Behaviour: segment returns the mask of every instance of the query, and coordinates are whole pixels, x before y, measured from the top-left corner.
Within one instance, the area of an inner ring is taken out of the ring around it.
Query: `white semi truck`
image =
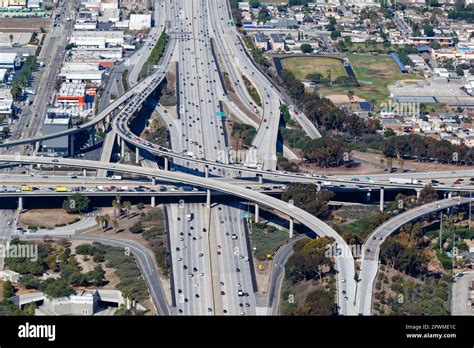
[[[422,181],[417,179],[409,178],[389,178],[389,182],[395,184],[412,184],[410,185],[422,184]]]

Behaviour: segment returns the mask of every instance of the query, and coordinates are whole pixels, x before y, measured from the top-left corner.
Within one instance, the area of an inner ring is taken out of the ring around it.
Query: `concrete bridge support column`
[[[19,197],[18,200],[18,210],[21,212],[23,209],[23,197]]]
[[[322,185],[321,187],[321,182],[317,182],[317,192],[321,191]]]
[[[156,205],[156,198],[155,196],[151,196],[151,200],[150,205],[151,207],[155,207]]]
[[[207,189],[206,196],[206,207],[209,208],[211,207],[211,190],[209,189]]]
[[[450,191],[448,194],[448,198],[450,198],[451,200],[452,196],[452,192]],[[419,197],[419,193],[417,191],[417,197]]]
[[[139,149],[138,147],[134,148],[136,149],[135,152],[135,160],[136,164],[138,164],[140,159]]]
[[[263,175],[259,174],[257,174],[258,181],[261,186],[263,183]]]
[[[91,134],[90,132],[91,136],[92,144],[94,147],[96,144],[96,126],[93,126],[91,129]]]
[[[257,203],[255,203],[255,223],[259,223],[259,204]]]
[[[75,135],[73,134],[72,133],[70,137],[69,152],[71,153],[69,153],[71,157],[73,157],[75,152],[74,145],[74,141]]]
[[[35,154],[39,152],[40,148],[40,142],[36,142],[34,145],[35,149]]]
[[[380,211],[383,212],[384,210],[384,187],[381,187],[380,190]]]
[[[421,190],[422,189],[416,189],[416,196],[418,200],[420,198]]]
[[[367,202],[369,202],[371,198],[371,193],[372,189],[370,187],[367,193]]]
[[[152,185],[156,185],[156,178],[154,177],[151,178],[152,184]]]
[[[293,237],[294,224],[294,220],[291,216],[289,219],[289,238],[292,239]]]
[[[169,159],[168,157],[164,157],[164,170],[167,171],[169,170]]]
[[[204,170],[205,179],[206,178],[210,177],[209,176],[209,169],[208,165],[205,165]]]
[[[125,141],[122,139],[120,139],[120,143],[121,157],[122,159],[125,155]]]
[[[83,177],[87,177],[87,170],[85,169],[83,169],[82,174],[83,172]]]

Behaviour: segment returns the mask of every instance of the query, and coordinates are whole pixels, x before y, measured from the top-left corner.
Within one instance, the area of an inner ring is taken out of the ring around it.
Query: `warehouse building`
[[[5,89],[0,89],[0,115],[5,116],[12,116],[13,114],[13,98],[10,89],[7,89],[3,88]]]
[[[151,28],[151,14],[131,14],[129,20],[129,29],[132,30],[143,30]]]
[[[99,69],[99,64],[95,62],[96,63],[66,63],[61,70],[59,76],[64,82],[71,83],[90,83],[96,86],[100,85],[105,75],[105,71]]]
[[[71,124],[71,115],[64,110],[56,109],[48,109],[47,116],[44,121],[42,128],[42,134],[44,135],[53,134],[59,132],[64,131],[70,128]],[[69,136],[65,136],[57,138],[43,141],[42,146],[42,152],[48,154],[52,156],[67,156],[69,153]]]
[[[64,82],[61,87],[58,93],[57,100],[58,105],[62,107],[67,108],[82,109],[84,106],[85,97],[86,93],[86,83],[74,83]]]
[[[18,53],[0,53],[0,68],[11,69],[17,69],[21,67],[21,63],[20,59],[17,54]]]
[[[123,46],[124,42],[124,31],[105,31],[75,31],[71,37],[70,43],[74,44],[78,47],[95,47],[99,48],[112,47]]]

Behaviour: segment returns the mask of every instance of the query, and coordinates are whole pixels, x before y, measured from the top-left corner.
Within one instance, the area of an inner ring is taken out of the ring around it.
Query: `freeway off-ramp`
[[[380,226],[370,234],[362,248],[362,255],[360,267],[358,290],[357,294],[358,312],[364,315],[371,315],[373,286],[378,271],[380,247],[389,235],[397,231],[405,224],[418,218],[423,216],[450,208],[457,205],[466,204],[473,200],[466,198],[457,197],[423,205],[405,212],[389,220]]]
[[[141,272],[147,284],[149,292],[152,298],[157,311],[161,315],[169,315],[170,313],[165,293],[160,280],[159,272],[156,266],[155,261],[149,250],[142,245],[134,241],[128,240],[119,240],[106,237],[100,237],[80,235],[67,235],[61,236],[48,237],[54,240],[65,239],[77,241],[96,242],[122,248],[130,252],[135,256],[140,267]],[[44,240],[44,236],[23,235],[21,239],[30,240]]]

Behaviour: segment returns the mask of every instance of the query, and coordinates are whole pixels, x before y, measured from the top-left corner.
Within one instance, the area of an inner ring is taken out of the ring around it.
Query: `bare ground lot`
[[[50,27],[51,23],[51,18],[0,18],[0,31],[19,32],[31,32],[35,30],[39,31],[41,27],[46,29]]]
[[[67,214],[64,210],[60,209],[32,209],[34,210],[29,210],[21,214],[19,220],[19,226],[23,226],[25,227],[30,226],[47,227],[54,227],[60,224],[66,224],[71,223],[75,219],[80,218],[80,214]]]
[[[414,169],[422,171],[447,170],[472,169],[473,166],[461,166],[431,162],[418,162],[414,160],[404,160],[403,168],[408,169]],[[357,157],[374,163],[375,164],[380,164],[380,159],[385,159],[385,157],[381,155],[372,153],[367,153],[356,151],[351,152]],[[396,159],[393,159],[393,168],[398,167],[398,163]]]

